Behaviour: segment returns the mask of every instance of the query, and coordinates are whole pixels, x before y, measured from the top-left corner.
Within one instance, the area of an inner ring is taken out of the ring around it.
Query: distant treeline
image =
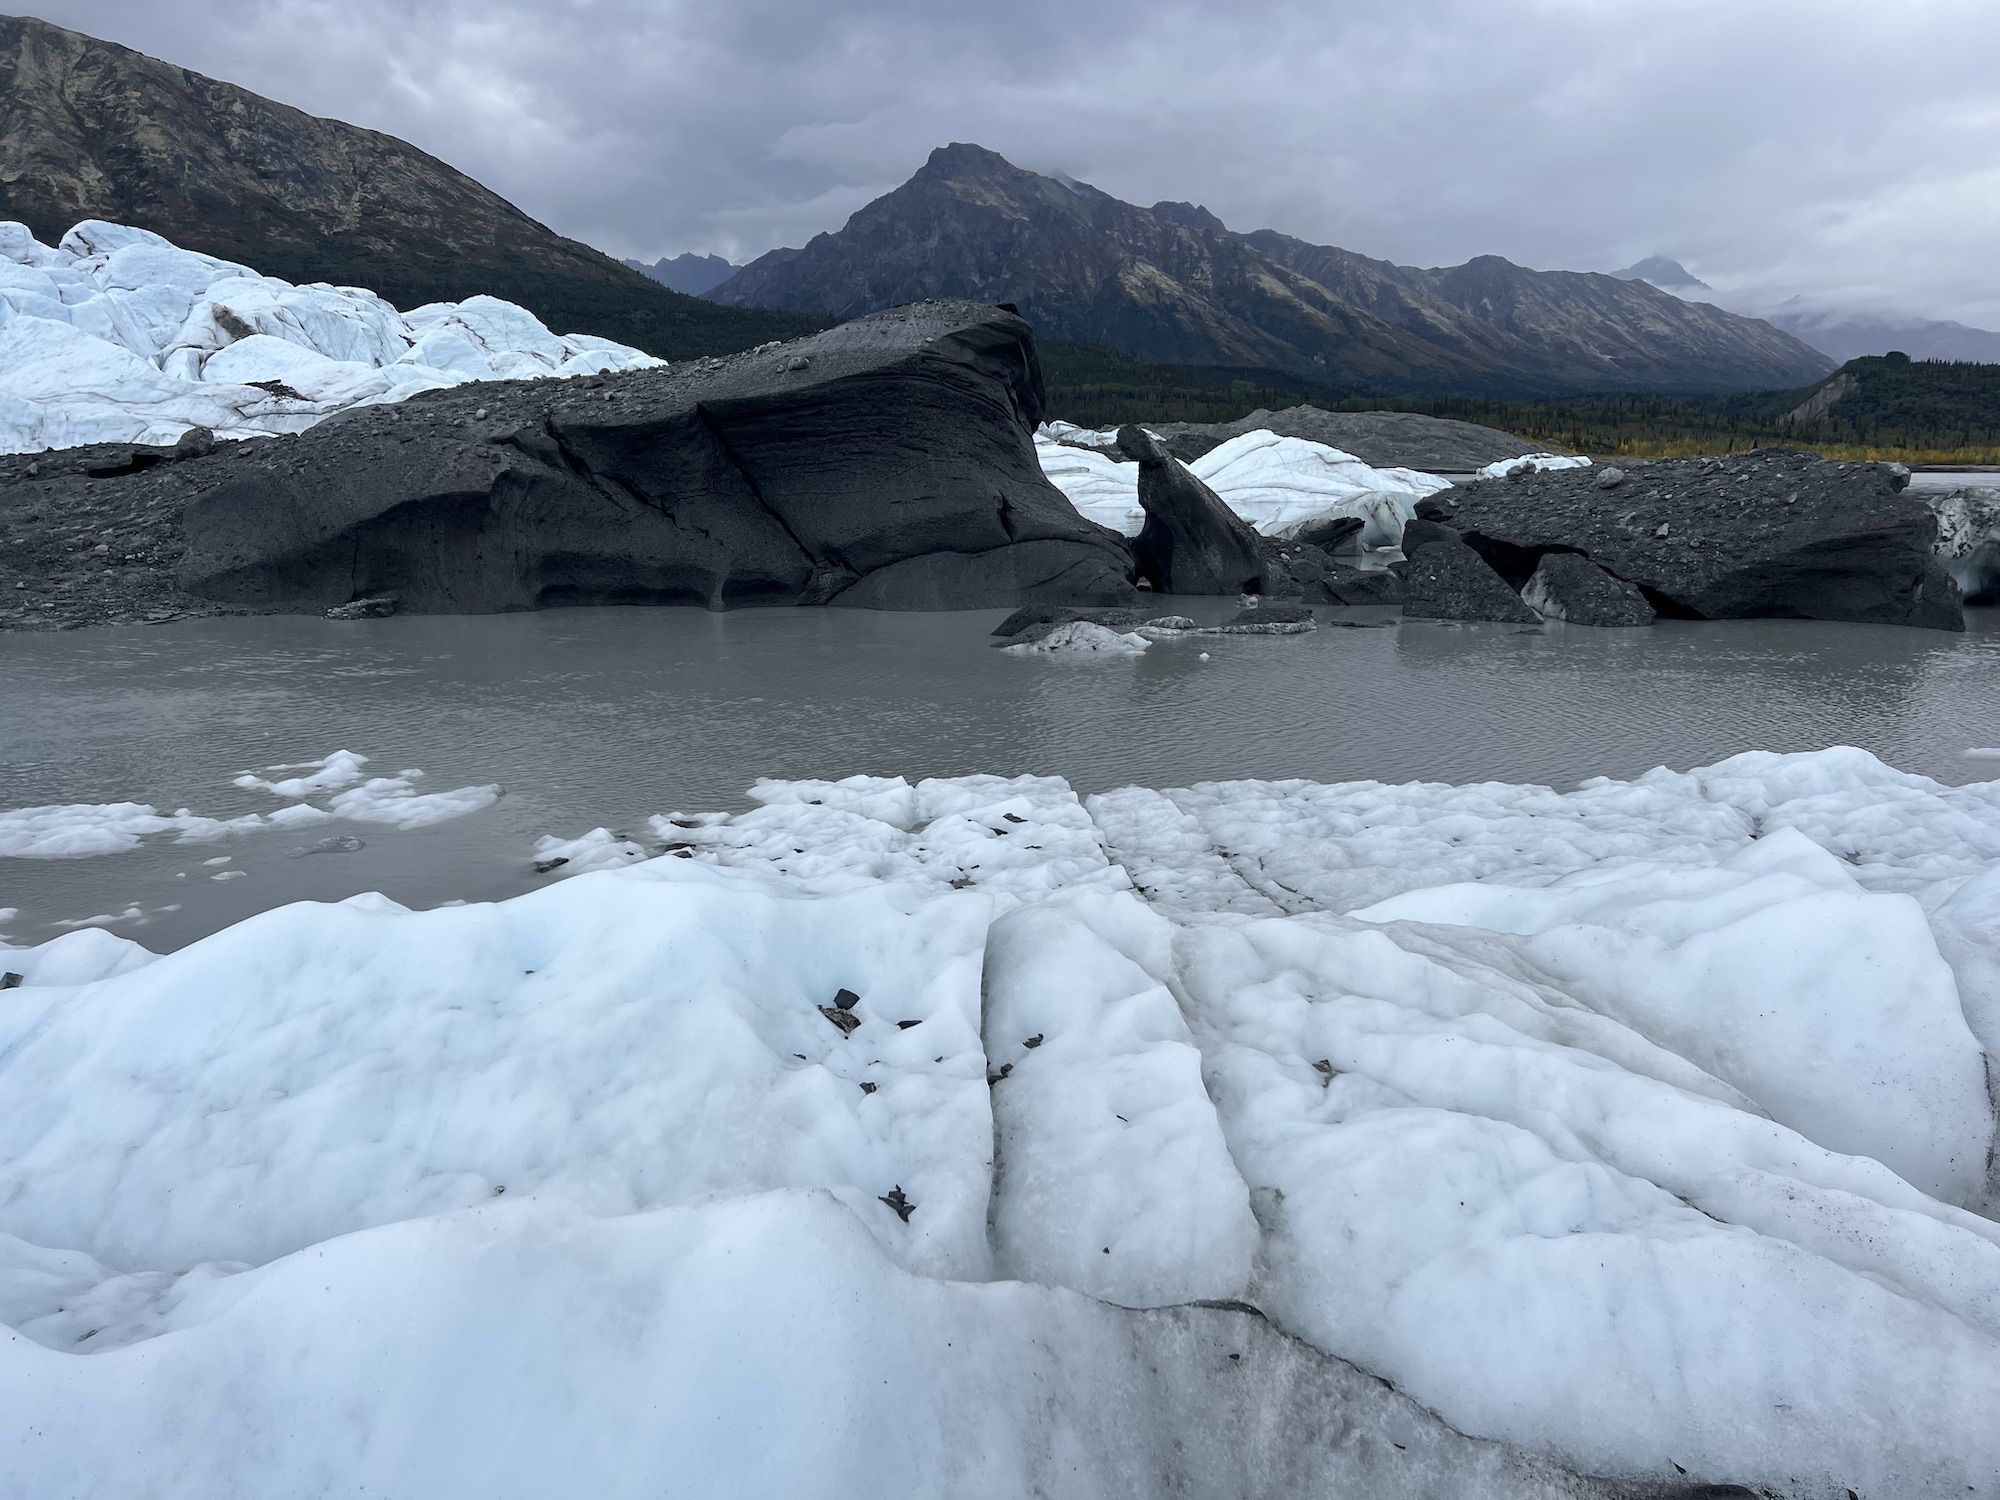
[[[1232,421],[1258,408],[1279,409],[1305,401],[1332,410],[1404,410],[1468,421],[1509,431],[1530,441],[1592,454],[1643,457],[1705,456],[1765,447],[1811,448],[1833,458],[1944,464],[2000,464],[2000,365],[1911,360],[1895,354],[1855,359],[1819,386],[1784,392],[1683,396],[1622,394],[1530,402],[1477,396],[1410,397],[1378,392],[1334,391],[1272,371],[1235,371],[1159,365],[1095,346],[1052,342],[1042,345],[1052,415],[1098,428],[1126,421]],[[1809,420],[1787,419],[1827,386],[1837,398]]]

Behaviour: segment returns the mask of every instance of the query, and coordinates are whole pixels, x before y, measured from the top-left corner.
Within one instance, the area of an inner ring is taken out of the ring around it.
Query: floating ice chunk
[[[247,771],[233,778],[233,784],[244,789],[266,791],[286,799],[300,799],[321,791],[335,790],[353,785],[362,780],[366,773],[362,769],[369,758],[344,750],[338,750],[317,761],[278,765],[265,768],[267,772],[306,771],[311,775],[289,777],[274,781]]]
[[[394,778],[373,778],[358,786],[334,795],[327,807],[334,816],[351,820],[387,824],[406,830],[438,823],[483,810],[498,800],[502,789],[496,784],[469,786],[432,794],[418,794],[411,780],[423,773],[406,771]]]
[[[2000,760],[2000,748],[1993,748],[1982,747],[1967,749],[1964,753],[1967,758]]]
[[[162,815],[151,805],[131,803],[73,804],[22,808],[0,813],[0,856],[23,858],[80,858],[134,849],[146,835],[174,830],[180,826],[177,818]]]
[[[83,858],[124,852],[137,847],[147,835],[177,833],[179,842],[211,842],[263,827],[265,820],[255,815],[225,821],[196,816],[185,808],[166,816],[150,805],[133,803],[47,805],[0,812],[0,857],[35,858]]]
[[[1144,634],[1120,632],[1089,621],[1077,620],[1060,624],[1038,639],[1001,647],[1004,652],[1019,654],[1043,654],[1073,656],[1130,656],[1142,654],[1152,644]]]

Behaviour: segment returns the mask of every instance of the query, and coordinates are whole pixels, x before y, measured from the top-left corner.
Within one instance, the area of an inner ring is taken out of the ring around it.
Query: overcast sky
[[[1655,252],[1675,257],[1739,304],[1793,295],[2000,326],[2000,10],[1995,0],[1252,0],[1200,5],[1160,0],[408,0],[33,0],[32,12],[307,109],[393,133],[455,164],[560,231],[625,257],[712,250],[738,260],[839,227],[852,210],[907,178],[935,144],[975,140],[1034,170],[1065,171],[1130,201],[1197,200],[1238,230],[1265,227],[1409,264],[1450,264],[1487,252],[1540,268],[1613,269]]]

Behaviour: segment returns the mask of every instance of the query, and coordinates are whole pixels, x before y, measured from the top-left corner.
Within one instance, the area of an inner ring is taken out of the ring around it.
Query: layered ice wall
[[[1450,481],[1405,468],[1375,469],[1350,454],[1329,446],[1260,429],[1226,441],[1187,467],[1260,534],[1284,538],[1309,522],[1350,515],[1364,520],[1361,544],[1377,548],[1397,545],[1418,500],[1451,487]],[[1036,434],[1036,450],[1045,474],[1085,517],[1129,536],[1137,535],[1146,520],[1137,500],[1138,465],[1116,457],[1115,432],[1092,433],[1065,423],[1049,423]]]
[[[0,453],[39,451],[102,442],[171,443],[195,425],[228,439],[296,432],[350,406],[401,400],[419,391],[465,383],[626,370],[661,363],[637,350],[588,335],[555,336],[525,309],[491,297],[428,305],[403,314],[370,290],[321,284],[296,286],[242,266],[178,248],[157,233],[85,220],[52,248],[36,242],[22,224],[0,222]]]
[[[661,815],[643,843],[598,831],[559,843],[568,880],[504,903],[412,913],[378,897],[274,910],[162,959],[95,931],[0,956],[24,980],[0,999],[0,1417],[22,1493],[544,1493],[1609,1495],[1548,1468],[1811,1497],[2000,1494],[2000,1254],[1992,1082],[2000,1038],[2000,782],[1952,788],[1834,749],[1577,788],[1243,782],[1078,797],[1055,777],[763,782],[748,814]]]

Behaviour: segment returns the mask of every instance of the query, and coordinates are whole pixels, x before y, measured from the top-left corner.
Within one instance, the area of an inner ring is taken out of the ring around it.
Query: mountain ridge
[[[977,145],[939,147],[907,183],[858,210],[843,229],[761,257],[705,295],[714,302],[847,317],[899,302],[954,295],[1018,305],[1045,337],[1105,344],[1154,361],[1280,371],[1338,386],[1389,391],[1483,390],[1516,393],[1792,388],[1825,376],[1834,362],[1770,325],[1603,274],[1529,271],[1493,255],[1435,271],[1406,267],[1264,230],[1239,235],[1201,206],[1168,200],[1143,209],[1081,182],[1032,173]]]
[[[0,218],[23,221],[37,237],[51,244],[80,219],[98,218],[150,229],[179,244],[297,283],[323,281],[368,287],[402,308],[485,293],[522,304],[558,332],[603,335],[668,358],[727,352],[823,328],[825,320],[777,313],[730,311],[673,292],[588,246],[560,236],[470,177],[397,138],[302,111],[141,53],[30,17],[0,16]]]

